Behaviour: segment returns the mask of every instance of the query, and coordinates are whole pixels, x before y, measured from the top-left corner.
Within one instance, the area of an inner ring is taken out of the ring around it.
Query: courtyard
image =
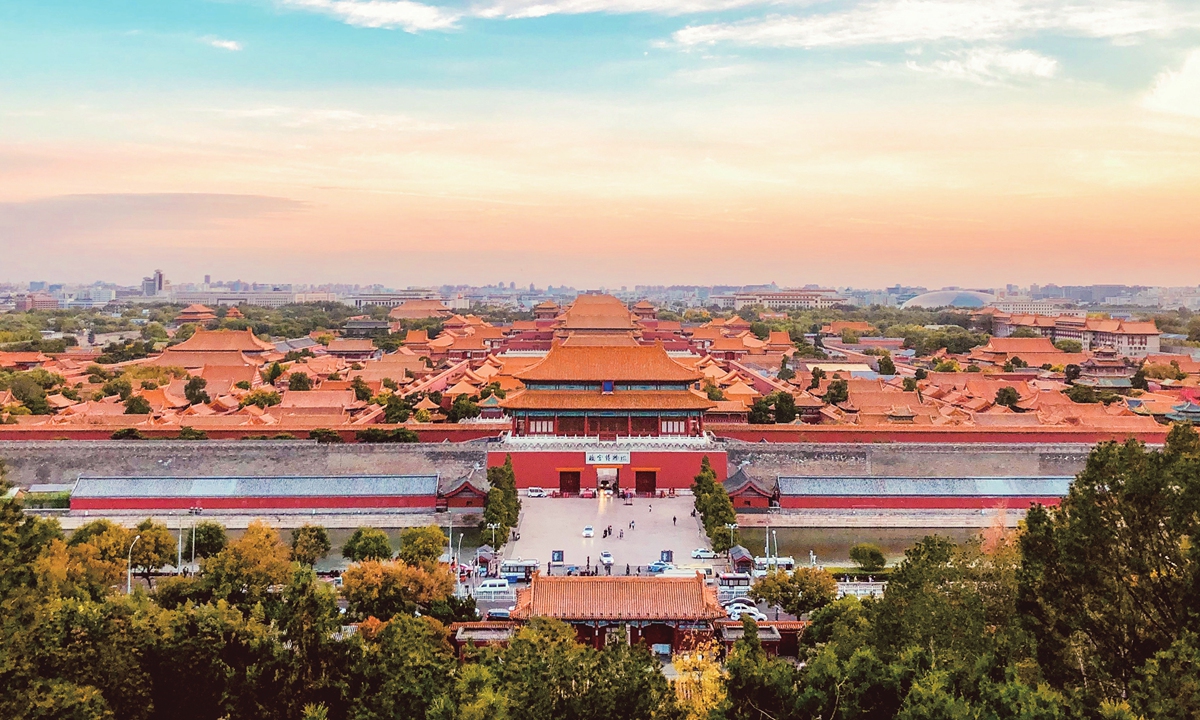
[[[521,538],[505,547],[505,558],[538,559],[544,571],[555,550],[563,550],[565,564],[582,568],[590,564],[593,568],[598,564],[601,552],[610,552],[613,557],[613,574],[625,574],[627,564],[633,572],[658,560],[662,550],[673,550],[675,565],[708,564],[712,562],[692,560],[690,556],[693,549],[710,546],[697,518],[692,517],[693,499],[690,495],[671,498],[635,498],[629,501],[617,497],[577,498],[531,498],[522,496],[522,513],[518,532]],[[583,538],[583,528],[589,525],[594,528],[594,537]],[[603,538],[603,530],[609,526],[614,530],[611,537]]]

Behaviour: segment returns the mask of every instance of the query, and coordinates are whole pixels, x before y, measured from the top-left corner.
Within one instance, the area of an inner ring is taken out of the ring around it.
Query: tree
[[[124,414],[131,415],[136,415],[149,414],[152,410],[149,401],[139,395],[131,396],[124,402],[125,407]]]
[[[309,438],[315,440],[319,443],[328,444],[338,444],[344,442],[339,432],[335,430],[327,428],[317,428],[309,431]]]
[[[393,424],[407,422],[412,412],[412,408],[407,401],[398,394],[393,393],[388,395],[384,407],[384,423]]]
[[[782,381],[789,381],[795,377],[795,372],[789,367],[788,358],[786,355],[782,359],[780,369],[776,377]]]
[[[264,382],[268,385],[274,385],[279,378],[284,374],[284,369],[280,363],[277,361],[273,363],[260,373]]]
[[[858,543],[851,547],[849,553],[850,559],[858,565],[864,572],[874,572],[883,568],[886,564],[886,560],[883,552],[879,546],[869,543]]]
[[[722,484],[716,483],[716,473],[712,468],[707,456],[702,459],[700,472],[695,476],[691,487],[694,498],[694,507],[699,515],[714,550],[718,552],[724,552],[740,541],[738,533],[725,526],[736,522],[736,513],[727,492]]]
[[[398,615],[410,615],[419,610],[427,610],[434,601],[447,599],[454,591],[454,577],[446,567],[435,565],[427,567],[414,566],[400,561],[370,559],[351,565],[342,575],[343,587],[342,592],[348,603],[347,611],[350,616],[361,620],[371,617],[387,621]]]
[[[833,405],[844,403],[849,400],[848,383],[845,379],[834,379],[829,384],[824,399],[826,403]]]
[[[441,528],[435,525],[423,526],[425,527],[410,528],[402,530],[399,537],[400,545],[397,557],[410,565],[419,566],[426,566],[436,563],[446,547],[447,539]]]
[[[720,388],[710,381],[706,381],[704,385],[704,390],[708,399],[711,401],[721,401],[726,399],[724,394]]]
[[[293,391],[308,391],[312,390],[313,385],[310,377],[306,372],[294,371],[289,375],[288,384],[288,390]]]
[[[1004,406],[1015,409],[1020,399],[1019,392],[1013,387],[1008,386],[998,389],[995,398],[995,404],[999,406]]]
[[[199,376],[194,376],[189,379],[185,386],[184,391],[185,397],[191,405],[196,405],[210,402],[210,399],[205,389],[207,385],[207,380]]]
[[[370,386],[363,380],[361,376],[355,376],[351,382],[351,386],[355,394],[356,400],[363,402],[367,402],[371,400],[372,396],[372,392]]]
[[[201,521],[194,524],[194,532],[185,531],[184,542],[184,558],[206,558],[214,556],[222,551],[229,544],[224,526],[214,521]],[[195,539],[193,544],[193,534]]]
[[[774,417],[775,422],[781,424],[787,424],[795,421],[797,413],[794,397],[789,393],[778,391],[770,395],[773,399]]]
[[[166,525],[147,519],[136,525],[131,535],[140,537],[136,543],[132,543],[132,552],[129,556],[132,566],[140,570],[140,574],[152,588],[152,573],[165,565],[174,564],[177,558],[177,542]]]
[[[917,379],[913,378],[903,378],[903,390],[906,392],[916,392],[918,389]]]
[[[121,401],[127,400],[132,393],[133,388],[132,383],[127,377],[120,375],[108,380],[101,386],[100,391],[104,397],[109,397],[116,395],[120,397]]]
[[[1019,574],[1018,606],[1027,630],[1038,638],[1037,656],[1046,678],[1053,686],[1081,689],[1096,699],[1117,702],[1127,697],[1139,670],[1155,655],[1168,649],[1185,631],[1195,629],[1192,608],[1200,607],[1200,556],[1192,539],[1200,535],[1200,436],[1188,425],[1174,426],[1162,450],[1148,450],[1138,441],[1098,444],[1057,510],[1034,505],[1026,517],[1026,530],[1018,540],[1023,559]]]
[[[1072,385],[1064,394],[1073,402],[1087,404],[1096,403],[1101,400],[1093,388],[1083,385]]]
[[[455,398],[447,415],[448,422],[456,423],[464,419],[475,418],[481,414],[481,410],[477,404],[468,395],[460,395]]]
[[[291,575],[290,549],[281,541],[277,530],[257,520],[251,522],[242,536],[228,543],[226,547],[214,556],[205,559],[200,563],[204,581],[216,599],[224,599],[237,606],[246,609],[252,608],[255,604],[268,601],[270,588],[284,584]]]
[[[355,677],[354,717],[369,720],[388,718],[425,718],[438,697],[454,686],[454,655],[443,628],[438,622],[399,614],[372,636],[364,639],[362,651],[350,676]]]
[[[1010,337],[1015,338],[1037,338],[1042,337],[1040,333],[1031,328],[1025,327],[1019,327],[1011,333]]]
[[[792,573],[781,570],[770,571],[752,587],[750,593],[752,597],[780,607],[788,613],[799,616],[809,613],[832,602],[837,597],[837,584],[833,576],[823,569],[801,566]]]
[[[682,711],[683,720],[711,720],[718,717],[723,717],[729,706],[724,674],[716,642],[708,641],[673,656],[672,662],[678,674],[674,685],[677,703]]]
[[[281,401],[281,394],[271,389],[260,388],[250,392],[241,398],[239,405],[242,407],[253,405],[264,409],[271,406],[278,405]]]
[[[878,372],[883,375],[892,376],[896,374],[896,367],[892,358],[888,355],[883,355],[878,362]]]
[[[1061,351],[1067,353],[1082,353],[1082,344],[1079,340],[1063,339],[1055,342],[1054,346]]]
[[[767,399],[763,396],[754,401],[748,414],[748,422],[751,424],[774,424],[775,421],[773,413]]]
[[[291,541],[291,559],[296,562],[309,567],[314,566],[316,562],[326,557],[332,548],[331,541],[325,528],[319,525],[305,524],[293,531]]]
[[[180,431],[178,435],[178,439],[183,440],[207,440],[208,436],[206,432],[187,426],[181,426]]]
[[[812,370],[811,381],[808,389],[812,390],[820,388],[821,381],[826,375],[824,371],[819,367],[814,367]]]
[[[342,548],[342,556],[352,561],[359,562],[367,560],[384,560],[389,559],[394,555],[387,535],[384,531],[377,528],[363,526],[357,528]]]
[[[1075,382],[1081,376],[1082,370],[1080,366],[1076,364],[1067,364],[1064,369],[1064,374],[1066,382],[1070,384]]]

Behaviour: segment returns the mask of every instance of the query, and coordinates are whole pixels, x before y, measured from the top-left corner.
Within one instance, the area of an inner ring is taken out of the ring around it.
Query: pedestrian
[[[634,526],[634,522],[631,520],[629,524],[629,528],[632,529],[633,529]]]
[[[630,575],[630,566],[627,562],[626,571],[626,575]]]
[[[652,504],[648,504],[648,512],[652,512]]]
[[[673,525],[674,527],[677,523],[677,517],[673,515],[672,520]]]
[[[619,539],[623,539],[624,535],[623,528],[620,532],[619,537]]]

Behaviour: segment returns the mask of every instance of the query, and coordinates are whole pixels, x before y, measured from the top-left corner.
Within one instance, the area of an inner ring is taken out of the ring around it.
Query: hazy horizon
[[[201,282],[203,275],[271,282],[415,285],[553,282],[582,287],[689,284],[1000,286],[1007,283],[1196,285],[1200,251],[1200,7],[1181,1],[952,0],[479,0],[252,0],[100,3],[0,1],[0,243],[6,252],[0,278],[134,284],[158,266],[175,282]]]

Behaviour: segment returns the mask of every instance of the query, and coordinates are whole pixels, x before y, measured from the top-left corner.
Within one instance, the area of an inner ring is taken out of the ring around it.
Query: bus
[[[750,575],[745,573],[723,573],[718,576],[717,582],[718,586],[718,601],[723,604],[737,598],[747,596],[751,587],[752,579]]]
[[[532,559],[526,560],[517,558],[503,561],[500,566],[499,573],[499,577],[506,579],[511,583],[530,581],[533,573],[539,570],[540,564],[537,559]]]
[[[787,556],[780,556],[776,557],[756,557],[754,560],[754,577],[758,578],[763,577],[770,571],[779,570],[783,570],[790,573],[795,571],[795,563],[794,558]]]

